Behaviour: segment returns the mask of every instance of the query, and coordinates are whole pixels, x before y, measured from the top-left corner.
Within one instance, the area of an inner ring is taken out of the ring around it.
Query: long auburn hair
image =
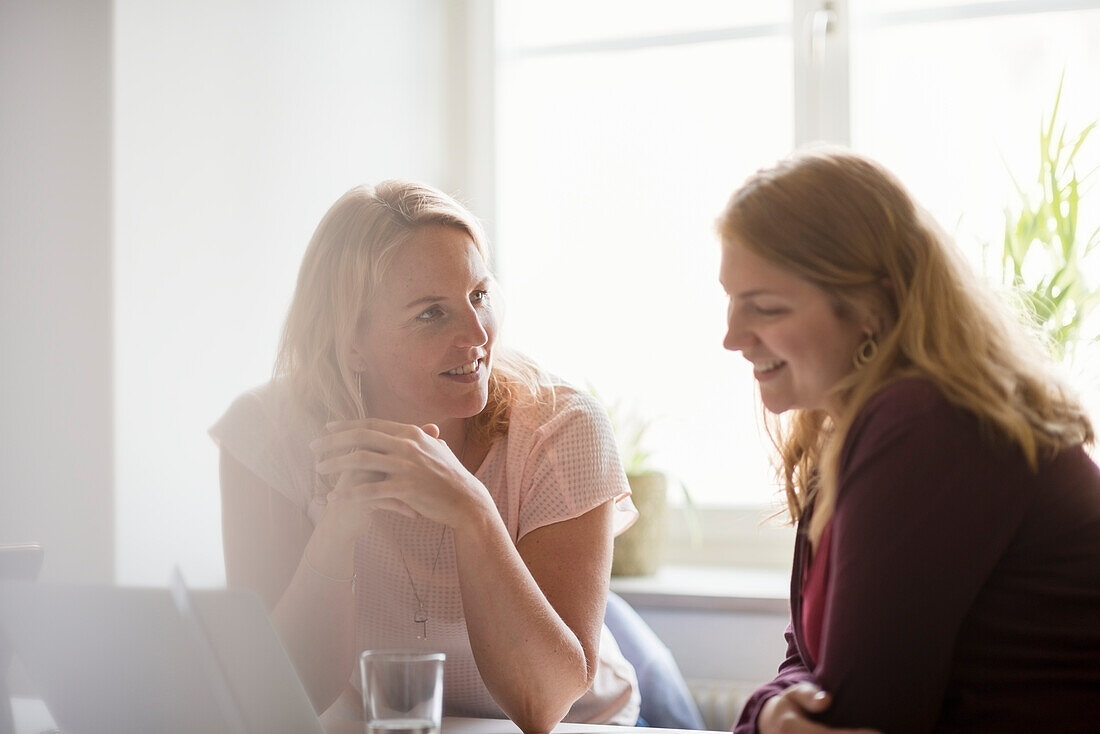
[[[877,324],[878,353],[868,364],[844,377],[833,389],[844,407],[834,420],[822,410],[796,410],[783,417],[767,416],[765,422],[777,452],[777,469],[792,522],[797,522],[813,501],[809,535],[816,544],[835,506],[838,456],[852,422],[868,399],[888,383],[907,376],[921,376],[934,382],[950,401],[975,415],[988,440],[1016,444],[1034,471],[1041,457],[1094,439],[1093,427],[1080,402],[1059,376],[1033,333],[1029,332],[1015,313],[975,276],[950,239],[890,172],[867,158],[841,149],[819,149],[800,152],[750,176],[731,198],[717,223],[724,244],[734,240],[759,256],[813,283],[827,293],[839,314],[863,314]]]
[[[367,415],[348,357],[355,335],[376,288],[383,280],[396,251],[420,228],[434,224],[457,228],[468,235],[487,264],[490,254],[481,225],[467,209],[442,191],[420,183],[390,180],[372,186],[363,185],[352,188],[334,203],[320,221],[305,252],[283,331],[274,373],[276,378],[286,379],[297,402],[320,420],[349,420]],[[519,354],[498,348],[494,356],[486,407],[469,423],[472,436],[489,442],[507,432],[510,406],[522,400],[537,400],[541,375],[537,367]]]

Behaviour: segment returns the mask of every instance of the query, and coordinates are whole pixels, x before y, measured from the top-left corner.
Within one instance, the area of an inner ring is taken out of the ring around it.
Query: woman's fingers
[[[418,428],[411,425],[412,431],[402,431],[400,434],[363,425],[359,425],[323,435],[310,442],[310,448],[318,457],[337,452],[342,453],[355,448],[369,448],[379,451],[391,450],[401,440],[415,440],[424,433]]]
[[[831,696],[812,683],[801,683],[790,687],[766,703],[758,721],[759,731],[772,734],[880,734],[874,730],[864,729],[832,728],[813,720],[811,716],[827,710],[832,702]]]
[[[385,421],[374,421],[372,425],[366,425],[368,421],[362,421],[345,430],[321,436],[311,441],[310,448],[318,459],[334,458],[360,450],[366,450],[382,454],[398,454],[407,456],[432,452],[446,443],[439,438],[440,432],[436,424],[426,424],[422,427]]]
[[[356,498],[364,502],[390,498],[402,503],[408,508],[401,514],[426,517],[445,524],[456,524],[473,503],[483,504],[485,489],[465,468],[440,435],[438,425],[430,423],[419,426],[372,419],[329,424],[334,432],[316,439],[310,445],[318,459],[314,469],[322,476],[336,478],[331,497]]]
[[[383,440],[387,437],[393,438],[416,439],[423,436],[425,432],[419,426],[380,419],[369,418],[360,420],[331,422],[326,425],[326,433],[313,440],[309,446],[316,454],[357,445],[360,441]]]
[[[831,703],[831,698],[828,693],[809,683],[801,683],[786,690],[783,695],[807,712],[819,713],[827,709]]]
[[[348,512],[357,513],[364,518],[378,511],[389,511],[414,519],[421,516],[406,503],[393,497],[379,497],[345,492],[339,493],[330,493],[329,507],[341,512]]]
[[[331,433],[335,433],[361,427],[364,427],[380,431],[394,432],[409,428],[417,428],[410,424],[387,420],[379,418],[364,418],[359,419],[340,421],[331,421],[324,426]]]
[[[390,473],[395,469],[396,459],[391,455],[368,449],[363,449],[326,458],[315,465],[315,469],[318,473],[328,475],[351,471],[379,473]]]
[[[364,483],[376,483],[384,480],[389,477],[384,472],[369,470],[367,471],[350,471],[340,474],[335,484],[332,488],[330,494],[346,493],[350,489]]]

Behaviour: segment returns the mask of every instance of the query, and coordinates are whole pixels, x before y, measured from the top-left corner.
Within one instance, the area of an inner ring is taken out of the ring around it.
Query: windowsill
[[[616,577],[611,578],[611,589],[635,608],[692,611],[777,614],[789,615],[789,572],[775,570],[691,565],[663,565],[654,576]]]
[[[725,568],[748,571],[750,578],[757,571],[768,571],[789,574],[796,530],[774,518],[774,510],[763,507],[738,507],[704,506],[696,508],[669,506],[666,517],[666,535],[653,540],[659,547],[655,551],[663,565]]]

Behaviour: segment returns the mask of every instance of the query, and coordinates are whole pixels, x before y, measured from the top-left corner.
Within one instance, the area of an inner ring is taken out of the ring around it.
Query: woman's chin
[[[780,396],[773,393],[773,392],[761,389],[760,393],[761,402],[767,411],[775,415],[779,415],[791,408],[790,401],[785,399]]]

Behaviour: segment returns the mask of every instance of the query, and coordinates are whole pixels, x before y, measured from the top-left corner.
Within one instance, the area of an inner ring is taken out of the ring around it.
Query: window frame
[[[469,152],[461,163],[456,189],[482,216],[492,246],[496,248],[499,165],[496,138],[499,99],[496,94],[496,75],[500,62],[514,59],[585,53],[615,53],[636,49],[743,39],[788,32],[793,42],[794,148],[814,140],[849,145],[851,137],[850,49],[852,33],[880,27],[1029,14],[1100,9],[1100,0],[993,0],[894,10],[860,12],[857,0],[791,0],[791,22],[767,23],[729,28],[613,38],[525,47],[504,44],[498,34],[496,20],[501,0],[467,0],[451,13],[457,70],[462,74],[455,85],[466,102],[456,141]],[[709,504],[703,514],[688,507],[674,507],[668,559],[673,562],[706,565],[728,565],[788,569],[793,529],[776,519],[779,509],[775,504],[751,508]]]

